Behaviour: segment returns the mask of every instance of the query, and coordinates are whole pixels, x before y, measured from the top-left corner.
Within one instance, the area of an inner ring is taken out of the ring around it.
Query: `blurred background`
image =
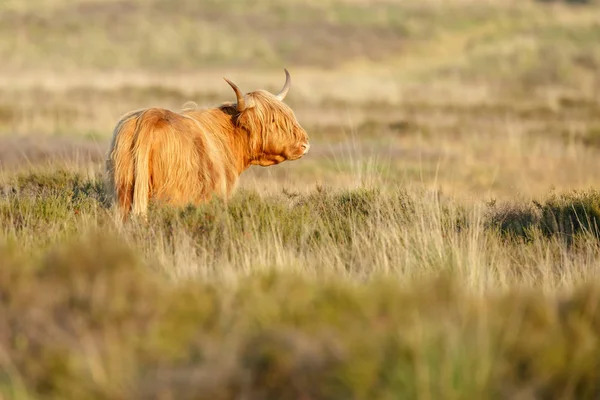
[[[129,110],[155,106],[179,109],[189,100],[204,108],[235,99],[232,91],[222,78],[230,78],[246,92],[260,88],[277,92],[285,82],[284,67],[291,72],[292,88],[286,100],[311,137],[311,152],[301,160],[267,168],[253,167],[242,175],[241,185],[270,190],[311,190],[318,184],[335,187],[378,185],[385,188],[410,185],[432,187],[469,202],[491,197],[539,196],[551,190],[567,190],[600,185],[600,4],[592,1],[477,0],[419,1],[381,0],[170,0],[5,0],[0,5],[0,165],[4,172],[39,166],[62,165],[99,173],[116,121]]]

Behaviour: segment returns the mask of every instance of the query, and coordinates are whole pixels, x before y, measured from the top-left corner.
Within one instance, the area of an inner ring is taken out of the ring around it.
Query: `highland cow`
[[[214,196],[226,200],[232,193],[242,172],[252,165],[267,166],[278,164],[287,160],[297,160],[306,154],[310,146],[307,134],[298,122],[291,108],[283,103],[292,83],[289,73],[285,68],[286,80],[280,92],[274,95],[264,90],[257,90],[244,95],[234,83],[224,78],[236,94],[237,103],[227,102],[215,108],[205,109],[187,108],[178,113],[162,108],[149,108],[131,112],[123,116],[115,127],[106,163],[106,174],[110,197],[125,220],[131,212],[135,215],[145,215],[151,200],[175,206],[195,205],[208,201]]]

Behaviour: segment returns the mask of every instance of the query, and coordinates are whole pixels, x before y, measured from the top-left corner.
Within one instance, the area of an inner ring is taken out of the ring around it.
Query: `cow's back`
[[[211,135],[207,134],[201,125],[192,117],[163,109],[156,109],[149,113],[148,119],[152,129],[140,130],[138,141],[145,140],[140,135],[147,135],[151,145],[149,160],[149,171],[151,182],[151,196],[161,201],[176,205],[184,205],[190,203],[196,204],[210,199],[213,194],[225,197],[227,190],[222,153]]]
[[[214,195],[224,198],[231,192],[230,168],[223,143],[216,139],[212,127],[188,114],[178,113],[162,108],[149,108],[125,115],[116,126],[106,164],[107,175],[109,190],[125,217],[131,209],[136,214],[144,214],[151,199],[173,205],[198,204],[208,200]]]

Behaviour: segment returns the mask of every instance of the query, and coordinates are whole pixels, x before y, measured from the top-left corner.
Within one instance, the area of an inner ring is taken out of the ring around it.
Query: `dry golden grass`
[[[119,226],[105,207],[101,180],[56,170],[13,176],[1,184],[0,218],[4,240],[0,260],[0,288],[2,292],[0,330],[0,393],[11,398],[236,398],[242,394],[251,398],[385,398],[393,396],[451,398],[488,398],[541,397],[594,398],[598,393],[598,287],[594,282],[600,268],[600,193],[592,192],[570,197],[540,199],[539,207],[517,202],[466,207],[433,193],[414,191],[345,190],[334,192],[321,189],[304,195],[286,192],[277,196],[241,191],[226,208],[217,203],[183,210],[154,210],[148,222]]]

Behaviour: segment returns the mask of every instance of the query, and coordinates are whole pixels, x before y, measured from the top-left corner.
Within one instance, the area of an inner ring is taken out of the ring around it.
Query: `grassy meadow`
[[[175,0],[3,0],[0,9],[0,399],[583,399],[600,397],[600,5],[595,1],[356,0]],[[154,207],[147,220],[121,224],[108,204],[103,179],[103,163],[114,126],[124,112],[155,105],[177,110],[190,100],[205,108],[236,97],[221,77],[232,79],[244,92],[259,88],[276,91],[284,84],[284,66],[291,72],[292,87],[286,99],[311,138],[311,151],[301,160],[246,171],[232,200],[182,208]]]

